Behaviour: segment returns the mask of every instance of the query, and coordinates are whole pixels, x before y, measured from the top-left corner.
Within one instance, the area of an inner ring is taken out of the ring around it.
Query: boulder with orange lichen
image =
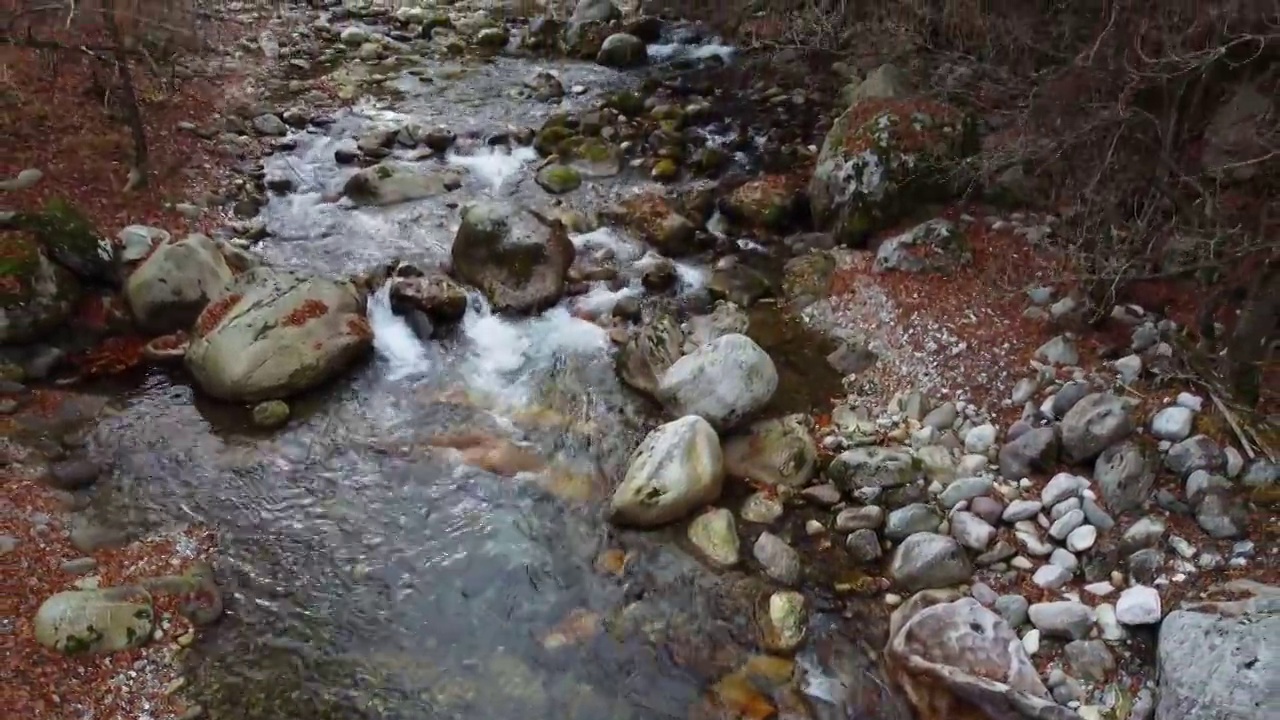
[[[840,242],[859,243],[876,231],[892,225],[921,204],[944,198],[963,180],[964,159],[976,147],[974,119],[954,106],[922,98],[869,98],[857,103],[838,117],[826,137],[808,187],[812,214],[819,227],[829,227]]]
[[[236,278],[222,295],[209,303],[197,319],[184,361],[203,391],[225,400],[251,402],[289,397],[329,381],[365,354],[372,346],[372,333],[364,317],[362,296],[353,284],[256,267]]]
[[[211,298],[221,293],[234,274],[218,242],[204,235],[193,234],[179,240],[160,243],[130,276],[125,285],[126,296],[139,326],[150,332],[161,334],[189,328]]]

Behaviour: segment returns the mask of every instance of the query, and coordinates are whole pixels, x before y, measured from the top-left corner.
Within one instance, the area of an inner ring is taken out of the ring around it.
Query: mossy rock
[[[729,154],[718,148],[708,146],[701,148],[694,152],[690,165],[694,172],[705,177],[714,176],[723,170],[729,163]]]
[[[977,149],[976,126],[972,116],[953,106],[921,98],[873,99],[858,103],[840,116],[826,137],[808,189],[815,221],[821,226],[829,226],[839,242],[859,244],[875,231],[893,225],[917,205],[944,200],[955,193],[967,171],[964,159]]]
[[[0,235],[0,307],[10,307],[24,302],[31,298],[33,277],[41,265],[42,255],[40,245],[27,234],[14,232]]]
[[[796,178],[780,175],[767,175],[743,184],[727,196],[721,204],[721,209],[730,220],[748,228],[778,231],[787,229],[800,209],[800,186]]]
[[[643,114],[645,110],[645,97],[639,93],[632,91],[621,91],[610,96],[604,106],[629,117],[637,117]]]
[[[79,286],[74,276],[64,267],[51,261],[39,243],[24,233],[8,232],[0,235],[0,345],[30,342],[55,329],[69,317],[79,296]]]
[[[39,212],[19,214],[15,223],[32,234],[52,259],[66,267],[78,276],[90,280],[115,281],[114,253],[111,244],[99,234],[86,216],[72,204],[60,198],[53,198]]]
[[[572,167],[556,163],[548,165],[539,170],[535,178],[538,185],[548,192],[554,194],[567,193],[580,187],[582,182],[581,174]]]
[[[568,160],[568,164],[584,176],[591,177],[609,177],[621,172],[623,158],[621,150],[616,146],[601,138],[577,136],[561,144],[560,153]]]
[[[534,138],[533,146],[540,155],[547,157],[559,153],[565,142],[577,137],[575,131],[560,125],[544,126]]]
[[[674,160],[669,158],[665,158],[658,161],[654,166],[651,172],[651,178],[656,181],[663,182],[668,182],[673,181],[678,178],[680,170],[678,163]]]

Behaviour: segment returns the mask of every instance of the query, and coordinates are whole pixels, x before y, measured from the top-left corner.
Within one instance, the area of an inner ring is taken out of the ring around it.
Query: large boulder
[[[1277,679],[1280,675],[1280,614],[1272,612],[1236,617],[1178,609],[1166,616],[1160,627],[1157,650],[1160,683],[1156,720],[1261,720],[1276,708]],[[1274,595],[1270,600],[1271,610],[1279,603]]]
[[[357,171],[345,182],[342,193],[358,205],[384,206],[441,195],[458,186],[456,177],[442,173],[422,173],[411,167],[389,162],[385,162]]]
[[[922,203],[947,196],[956,185],[961,161],[974,147],[974,125],[971,118],[952,106],[924,99],[868,99],[856,104],[839,116],[826,136],[808,187],[813,218],[819,226],[830,227],[838,242],[861,243],[874,231],[896,223],[906,211]]]
[[[920,532],[908,537],[898,546],[888,572],[896,584],[909,591],[948,587],[969,581],[972,576],[973,568],[964,550],[954,538],[929,532]]]
[[[651,527],[673,522],[716,500],[721,492],[724,475],[723,461],[719,438],[709,423],[697,416],[686,416],[658,427],[647,436],[633,453],[625,476],[612,498],[610,506],[610,519],[617,524]]]
[[[0,345],[29,342],[58,327],[71,313],[79,294],[79,287],[74,276],[62,266],[51,261],[39,244],[29,237],[15,233],[0,234]]]
[[[636,36],[625,33],[614,33],[606,38],[602,44],[596,58],[597,64],[617,68],[625,68],[634,67],[646,64],[648,60],[645,43]]]
[[[563,295],[568,271],[574,260],[575,249],[562,222],[544,217],[503,202],[482,202],[466,207],[452,247],[452,263],[455,276],[480,290],[498,312],[523,313],[540,311],[554,305]]]
[[[363,314],[363,297],[352,284],[257,267],[236,278],[222,295],[212,300],[197,319],[184,361],[203,391],[221,399],[244,402],[284,398],[318,386],[344,370],[371,348],[373,334]]]
[[[1107,393],[1093,393],[1083,398],[1070,409],[1063,418],[1060,427],[1062,453],[1068,462],[1081,462],[1094,459],[1110,446],[1126,438],[1136,427],[1134,414],[1137,404],[1133,399]]]
[[[154,615],[149,594],[140,588],[116,587],[99,590],[73,590],[56,593],[44,601],[38,610],[33,622],[33,629],[36,640],[42,645],[70,655],[86,653],[113,652],[139,647],[150,640],[153,627]]]
[[[1077,717],[1075,712],[1056,703],[1043,683],[1014,630],[998,615],[970,597],[919,608],[905,619],[895,613],[896,630],[889,639],[885,655],[890,672],[922,718],[1001,720],[1069,720]]]
[[[768,354],[746,335],[730,334],[718,338],[677,360],[660,378],[657,397],[672,413],[678,415],[699,415],[720,430],[732,428],[763,408],[770,401],[778,385],[778,373]]]
[[[15,220],[16,225],[33,233],[50,257],[80,278],[93,281],[116,283],[118,279],[115,272],[114,251],[110,241],[97,233],[89,219],[73,205],[61,199],[56,198],[49,201],[40,212],[20,214]]]
[[[814,476],[819,452],[806,424],[804,414],[793,415],[755,422],[745,432],[726,441],[723,448],[726,471],[729,475],[773,486],[802,487]]]
[[[563,46],[566,53],[572,57],[587,59],[596,57],[606,39],[610,34],[609,26],[622,19],[622,11],[609,0],[579,0],[565,27]]]
[[[204,235],[192,234],[179,241],[160,243],[150,255],[128,278],[124,292],[137,322],[144,330],[158,334],[189,329],[211,298],[221,293],[233,277],[233,272],[219,243]]]

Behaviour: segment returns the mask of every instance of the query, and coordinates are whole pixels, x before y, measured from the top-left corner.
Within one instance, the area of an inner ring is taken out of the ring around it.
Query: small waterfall
[[[533,147],[518,147],[511,149],[500,147],[486,147],[471,156],[452,153],[447,156],[447,163],[469,169],[474,175],[484,179],[494,192],[499,191],[507,180],[518,173],[525,164],[539,157]]]
[[[391,282],[387,282],[369,299],[367,316],[374,333],[374,345],[376,353],[389,366],[388,377],[394,380],[427,373],[432,367],[426,349],[404,319],[395,314],[391,308],[390,293]]]

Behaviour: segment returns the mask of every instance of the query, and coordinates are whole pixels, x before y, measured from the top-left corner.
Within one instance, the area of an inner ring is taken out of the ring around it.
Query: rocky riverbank
[[[29,657],[77,656],[39,672],[10,652],[20,677],[50,688],[71,673],[70,698],[39,690],[21,701],[36,717],[58,717],[59,707],[171,717],[495,717],[517,712],[529,717],[1258,718],[1275,675],[1275,463],[1217,395],[1189,383],[1178,358],[1184,335],[1177,319],[1118,304],[1101,330],[1091,329],[1046,242],[1058,218],[1000,204],[1005,187],[959,204],[983,118],[927,95],[893,64],[851,65],[742,53],[701,27],[622,13],[606,0],[583,0],[567,22],[499,13],[479,4],[332,7],[277,15],[228,53],[253,70],[223,113],[181,123],[235,170],[226,187],[178,204],[208,234],[138,224],[96,229],[72,207],[7,215],[4,314],[6,552],[32,577],[9,621]],[[77,334],[82,296],[101,298],[97,334]],[[131,705],[112,691],[132,671]]]

